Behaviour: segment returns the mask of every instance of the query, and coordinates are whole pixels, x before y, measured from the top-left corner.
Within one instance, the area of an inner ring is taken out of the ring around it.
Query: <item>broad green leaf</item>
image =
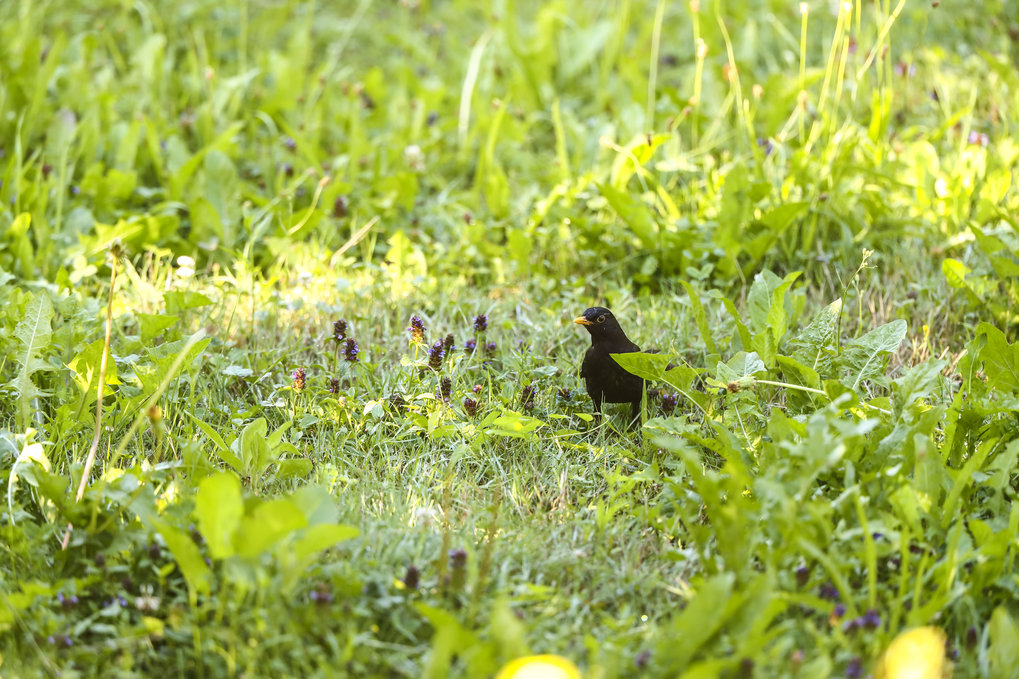
[[[893,411],[896,418],[900,417],[905,407],[916,399],[928,395],[928,390],[937,383],[941,373],[947,364],[942,360],[931,360],[911,367],[900,377],[893,381],[894,396],[893,403]]]
[[[292,552],[298,561],[302,561],[317,554],[322,551],[331,547],[340,542],[350,540],[359,536],[360,532],[356,527],[336,524],[321,524],[305,529],[300,536],[286,545],[286,549]]]
[[[986,343],[980,351],[979,358],[984,364],[989,387],[1012,392],[1019,391],[1019,342],[1009,344],[1001,331],[988,323],[982,322],[977,326],[976,337],[986,336]]]
[[[815,370],[791,358],[783,356],[777,356],[777,364],[782,370],[788,382],[817,389],[821,388],[821,382],[820,377]]]
[[[818,313],[810,324],[790,342],[797,347],[794,356],[802,363],[821,373],[826,373],[832,358],[832,351],[834,347],[839,315],[842,309],[842,299],[838,298]]]
[[[179,316],[173,316],[161,314],[156,314],[136,313],[135,316],[138,321],[140,330],[140,338],[143,343],[148,343],[163,333],[163,331],[173,326],[179,320]]]
[[[696,587],[694,597],[688,601],[686,608],[679,612],[669,624],[669,630],[661,639],[655,658],[667,675],[674,676],[683,671],[703,647],[727,622],[727,617],[723,613],[732,596],[736,576],[732,573],[724,573],[704,580]],[[682,639],[684,643],[675,643],[675,639]]]
[[[307,519],[294,502],[288,498],[280,498],[260,503],[248,516],[243,518],[238,529],[234,534],[234,546],[237,554],[246,558],[253,558],[262,554],[280,540],[294,532],[307,526]]]
[[[862,381],[876,377],[883,373],[885,356],[897,350],[906,335],[907,325],[905,320],[899,319],[878,327],[855,340],[847,346],[839,361],[846,374],[845,382],[853,390],[858,389]]]
[[[766,367],[756,352],[739,352],[727,362],[717,362],[715,379],[725,383],[738,380],[765,371]]]
[[[36,372],[53,370],[42,358],[42,352],[50,347],[52,336],[51,324],[53,316],[53,306],[47,294],[39,291],[28,303],[24,318],[16,325],[14,333],[20,345],[17,354],[19,368],[15,378],[8,384],[18,394],[19,422],[22,429],[27,429],[32,407],[31,400],[50,393],[38,388],[32,379]]]
[[[532,432],[544,424],[542,420],[506,410],[493,420],[492,425],[485,430],[488,434],[520,438],[528,438]]]
[[[999,606],[994,609],[988,628],[989,642],[988,654],[990,669],[990,676],[1014,679],[1019,676],[1019,626],[1004,606]]]
[[[211,572],[204,560],[198,548],[189,536],[161,519],[153,518],[152,525],[162,536],[191,589],[200,594],[208,594],[210,590],[210,580]]]
[[[612,359],[628,372],[646,380],[658,381],[664,379],[666,372],[666,368],[671,359],[668,355],[637,352],[627,353],[611,354]]]
[[[657,250],[657,235],[659,228],[648,206],[630,194],[603,183],[597,185],[600,191],[616,214],[625,222],[644,247],[650,250]]]
[[[88,402],[94,400],[98,385],[98,379],[105,340],[101,338],[88,345],[77,354],[66,366],[74,373],[74,381]],[[105,385],[111,385],[120,384],[116,363],[113,356],[109,354],[106,365]],[[112,394],[113,390],[107,386],[104,390],[104,396]]]
[[[256,476],[261,474],[270,462],[271,449],[267,440],[267,424],[265,418],[257,418],[245,426],[238,438],[231,445],[231,449],[238,455],[242,462],[245,476]]]
[[[164,298],[167,314],[172,316],[189,309],[210,305],[213,303],[211,299],[200,293],[188,291],[169,291],[164,293]]]
[[[223,559],[234,555],[233,536],[242,519],[244,511],[240,480],[233,472],[222,472],[201,480],[195,500],[195,512],[198,522],[198,526],[208,545],[211,556],[215,559]]]
[[[276,475],[276,479],[285,480],[299,478],[304,478],[311,473],[313,466],[311,460],[304,458],[290,458],[280,461]]]

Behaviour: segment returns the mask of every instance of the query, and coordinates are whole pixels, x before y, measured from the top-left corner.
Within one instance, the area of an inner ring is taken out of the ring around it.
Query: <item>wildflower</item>
[[[850,661],[847,667],[845,676],[849,679],[858,679],[863,676],[863,672],[862,663],[859,657],[853,657]]]
[[[451,378],[447,377],[443,377],[440,383],[440,395],[444,400],[448,400],[451,394],[452,384]]]
[[[466,551],[461,548],[450,550],[449,556],[451,570],[450,577],[450,585],[452,589],[459,590],[463,588],[466,583],[466,569],[467,555]]]
[[[557,389],[557,394],[558,398],[564,401],[568,401],[571,400],[573,395],[571,389],[561,387]]]
[[[409,589],[417,589],[420,582],[420,573],[417,567],[412,564],[407,567],[403,580],[404,585]]]
[[[430,127],[434,126],[438,119],[438,113],[433,111],[429,113],[426,122],[426,126]]]
[[[57,596],[58,603],[64,608],[74,608],[79,602],[79,598],[75,595],[65,596],[61,591]]]
[[[451,334],[447,334],[443,341],[443,345],[447,356],[451,356],[455,348],[455,343],[453,335]]]
[[[837,618],[842,618],[845,614],[847,610],[845,604],[839,603],[835,605],[833,610],[832,615]]]
[[[978,145],[982,147],[988,146],[989,142],[989,138],[986,134],[975,131],[971,131],[968,136],[968,143],[972,145]]]
[[[327,583],[322,582],[317,584],[313,590],[309,593],[309,598],[315,603],[319,605],[327,605],[333,602],[333,595]]]
[[[487,315],[483,314],[479,314],[474,318],[473,325],[475,332],[481,333],[486,331],[488,326],[488,322]]]
[[[493,354],[497,351],[497,343],[494,341],[489,341],[485,347],[486,353]]]
[[[348,211],[347,202],[346,198],[341,195],[335,199],[332,213],[335,218],[341,218],[346,216]]]
[[[296,142],[291,136],[285,137],[283,142],[285,147],[292,152],[296,150]]]
[[[463,401],[463,407],[466,414],[470,417],[474,417],[477,413],[478,406],[478,402],[473,399],[469,397],[465,397]]]
[[[306,371],[302,368],[297,368],[292,374],[293,379],[292,383],[292,387],[295,391],[299,392],[304,390],[306,386]]]
[[[411,334],[411,341],[414,343],[424,343],[426,328],[422,319],[416,315],[411,316],[411,324],[410,328]]]
[[[473,221],[472,214],[469,212],[465,212],[463,215],[463,219],[466,225],[471,225]]]
[[[641,670],[646,668],[651,659],[651,650],[645,649],[636,654],[634,658],[634,664],[637,669]]]
[[[338,342],[347,338],[348,326],[346,319],[339,319],[333,323],[333,339]]]
[[[524,409],[529,410],[534,407],[534,401],[536,390],[533,383],[525,386],[521,393],[521,402]]]
[[[819,589],[819,597],[826,600],[837,601],[839,600],[839,590],[830,582],[821,585]]]
[[[429,351],[429,356],[428,365],[434,370],[438,370],[440,367],[445,354],[443,342],[442,340],[437,340],[431,347]]]
[[[47,637],[49,645],[60,646],[69,648],[73,645],[73,641],[68,635],[51,635]]]
[[[181,255],[176,260],[178,268],[175,274],[182,279],[187,279],[194,275],[196,263],[192,257],[185,255]]]
[[[863,626],[874,629],[880,627],[881,623],[881,618],[879,613],[874,609],[869,609],[861,618]]]
[[[472,339],[468,339],[465,343],[464,348],[464,353],[474,353],[476,346],[476,340]]]
[[[662,394],[662,410],[667,413],[671,413],[676,407],[678,400],[678,394],[674,393]]]
[[[420,146],[416,144],[412,144],[405,147],[403,153],[404,161],[411,170],[415,172],[420,172],[425,169],[424,154]]]
[[[155,542],[150,544],[148,549],[150,557],[154,560],[157,560],[161,558],[161,549],[159,544]]]
[[[153,595],[153,589],[152,585],[143,585],[140,590],[140,596],[136,597],[135,601],[135,605],[138,610],[145,612],[153,612],[158,610],[161,602],[160,598]]]
[[[338,378],[331,378],[328,389],[329,393],[333,394],[337,394],[340,389],[340,382]]]
[[[348,338],[345,340],[344,359],[349,362],[353,363],[358,361],[358,356],[359,350],[358,343],[352,338]]]
[[[476,394],[480,394],[483,388],[481,384],[476,384],[472,387],[472,391]]]

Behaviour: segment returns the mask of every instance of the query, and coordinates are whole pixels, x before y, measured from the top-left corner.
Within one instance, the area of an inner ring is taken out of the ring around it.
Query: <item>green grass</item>
[[[570,657],[588,677],[866,676],[899,632],[926,624],[942,629],[956,677],[1013,676],[1019,655],[1017,374],[1016,322],[1019,27],[1004,1],[964,7],[917,2],[791,3],[539,2],[14,2],[0,3],[0,371],[0,467],[7,481],[0,516],[0,674],[7,676],[493,676],[504,663],[533,651]],[[623,405],[596,421],[576,372],[588,338],[570,320],[593,303],[610,306],[634,341],[661,353],[619,359],[653,382],[640,434],[626,431]],[[359,346],[356,363],[331,336],[341,317]],[[457,349],[429,368],[429,347],[450,332]],[[98,428],[96,397],[108,329],[109,358]],[[414,315],[428,327],[422,343],[408,332]]]

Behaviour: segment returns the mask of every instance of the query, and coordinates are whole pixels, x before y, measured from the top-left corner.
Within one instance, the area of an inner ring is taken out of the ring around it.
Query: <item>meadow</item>
[[[0,677],[489,677],[520,656],[557,654],[587,677],[885,677],[1019,677],[1019,326],[1019,17],[1009,0],[966,3],[911,0],[687,0],[432,0],[309,2],[290,0],[10,0],[0,3],[0,347]],[[572,319],[591,306],[608,306],[643,352],[616,359],[649,383],[638,428],[627,428],[628,405],[610,405],[596,418],[578,373],[589,336]],[[892,642],[910,630],[923,630],[916,648]]]

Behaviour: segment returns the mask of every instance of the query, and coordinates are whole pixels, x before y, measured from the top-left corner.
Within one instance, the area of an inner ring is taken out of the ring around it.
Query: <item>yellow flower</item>
[[[582,679],[579,670],[570,660],[558,655],[547,654],[518,658],[505,665],[495,679]]]
[[[875,675],[877,679],[945,679],[951,676],[952,668],[950,663],[945,663],[945,633],[938,627],[929,626],[911,629],[901,633],[894,639],[885,652],[878,665]]]

